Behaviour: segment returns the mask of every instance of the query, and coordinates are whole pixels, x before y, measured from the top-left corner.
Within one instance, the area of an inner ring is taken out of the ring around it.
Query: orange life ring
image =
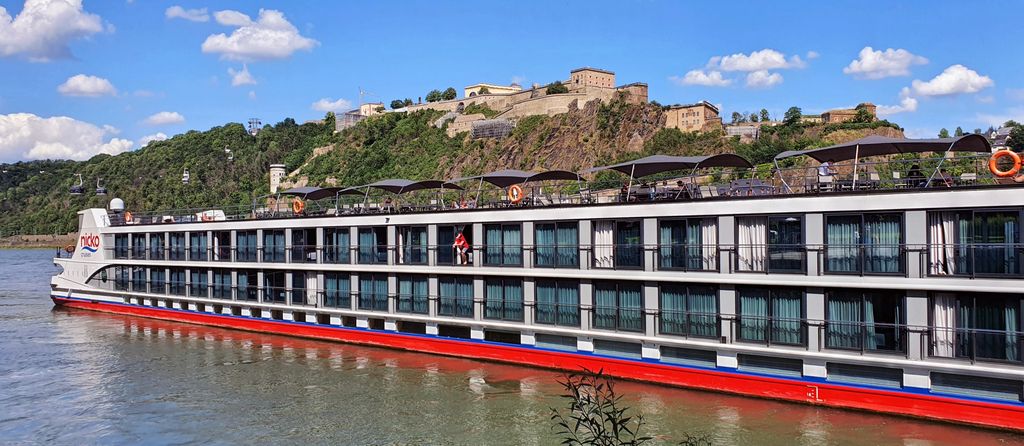
[[[64,251],[68,253],[73,253],[75,250],[75,245],[69,245],[71,244],[64,246]]]
[[[303,211],[305,207],[304,202],[301,200],[297,199],[292,202],[292,209],[295,214],[301,214]]]
[[[1021,170],[1022,164],[1021,157],[1016,153],[1010,150],[1000,150],[994,153],[993,153],[989,161],[989,168],[993,175],[1002,178],[1014,176]],[[1000,170],[997,165],[999,159],[1008,155],[1013,160],[1013,167],[1009,170]]]
[[[508,198],[512,204],[516,204],[521,203],[525,196],[523,188],[519,185],[512,185],[508,190]]]
[[[126,211],[124,214],[124,219],[126,223],[132,223],[133,221],[133,216],[131,212],[130,211]]]

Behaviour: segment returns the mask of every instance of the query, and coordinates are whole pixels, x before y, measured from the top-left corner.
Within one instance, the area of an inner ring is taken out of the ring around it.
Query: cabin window
[[[579,234],[577,222],[554,222],[550,223],[535,223],[535,267],[568,268],[579,268]]]
[[[642,222],[638,221],[594,221],[593,268],[624,269],[639,269],[643,267]]]
[[[285,230],[263,230],[262,262],[285,262]]]
[[[123,266],[114,266],[114,289],[118,291],[129,291],[129,275],[131,267]]]
[[[237,271],[237,283],[238,297],[240,300],[251,301],[258,301],[259,297],[258,286],[259,286],[258,275],[258,271],[247,270]]]
[[[142,267],[131,267],[131,287],[132,291],[139,292],[147,292],[146,273],[146,268]]]
[[[777,288],[740,288],[738,292],[739,332],[739,340],[772,344],[805,345],[805,338],[803,321],[804,301],[803,291],[797,289]]]
[[[324,273],[325,306],[333,308],[351,308],[351,276],[347,273]]]
[[[194,297],[200,297],[204,298],[209,297],[208,280],[208,274],[207,270],[190,270],[190,277],[189,296]]]
[[[522,266],[522,236],[520,224],[489,224],[484,226],[485,239],[484,254],[484,264],[490,266]]]
[[[213,297],[219,299],[232,299],[232,282],[231,273],[229,270],[217,269],[213,271],[213,282],[212,289]]]
[[[1020,212],[1015,211],[974,211],[940,212],[929,213],[928,220],[929,255],[929,273],[936,276],[951,275],[961,275],[1000,276],[1021,274],[1020,254]]]
[[[129,234],[114,234],[114,259],[127,259],[129,255]]]
[[[169,272],[170,295],[184,296],[186,293],[186,271],[182,268],[171,268]]]
[[[806,269],[806,255],[803,232],[803,220],[801,216],[761,216],[757,217],[737,217],[737,261],[736,270],[741,271],[779,273],[804,273]]]
[[[208,261],[208,245],[207,234],[204,230],[200,232],[189,232],[189,260],[194,261]]]
[[[826,249],[825,254],[825,272],[836,274],[848,273],[861,274],[899,274],[904,272],[903,252],[901,248],[903,240],[902,214],[865,214],[863,215],[832,215],[826,217],[825,236]]]
[[[165,237],[163,233],[151,233],[149,236],[149,260],[165,260]]]
[[[428,294],[428,281],[426,276],[399,276],[398,283],[397,311],[405,313],[427,314],[429,309],[428,304],[429,299]]]
[[[579,281],[573,280],[563,280],[537,280],[536,285],[535,322],[539,324],[580,327]]]
[[[347,264],[351,263],[350,246],[350,232],[349,228],[324,228],[324,262],[334,264]]]
[[[317,263],[317,254],[316,229],[310,228],[303,229],[291,229],[291,257],[290,261],[293,263]]]
[[[169,244],[169,260],[185,260],[186,256],[185,246],[186,248],[185,237],[185,233],[181,232],[173,232],[168,234]]]
[[[236,231],[236,261],[241,262],[257,262],[257,251],[258,253],[257,242],[258,236],[257,231]]]
[[[490,278],[485,281],[485,319],[491,319],[513,321],[523,321],[523,291],[521,279],[507,278]]]
[[[474,284],[472,278],[460,277],[441,277],[439,280],[439,299],[438,314],[441,316],[463,317],[470,318],[474,317],[473,290]]]
[[[426,226],[406,226],[398,228],[397,233],[398,241],[398,263],[403,264],[426,264],[428,243]]]
[[[147,243],[146,234],[132,234],[131,239],[131,258],[133,259],[146,260],[146,253]]]
[[[231,236],[231,231],[217,231],[213,233],[213,251],[214,261],[229,262],[231,261],[231,253],[232,249]]]
[[[719,337],[719,325],[718,321],[719,311],[717,291],[715,287],[706,285],[663,284],[660,288],[659,305],[659,329],[661,333],[688,336],[715,338]]]
[[[292,282],[291,283],[291,304],[296,305],[317,305],[318,278],[316,272],[295,271],[291,273]]]
[[[903,298],[898,293],[883,291],[833,290],[827,293],[826,347],[830,348],[869,351],[882,351],[905,352],[905,327],[903,327]]]
[[[437,264],[441,265],[472,265],[474,237],[472,225],[468,225],[442,226],[438,226]]]
[[[362,310],[388,311],[388,281],[386,275],[372,274],[359,274],[359,290],[358,307]]]
[[[623,282],[594,282],[594,313],[593,322],[594,328],[610,330],[637,332],[644,332],[643,286],[639,283]]]
[[[1019,296],[972,294],[935,293],[932,298],[932,315],[933,327],[932,356],[1007,361],[1021,361],[1021,301]]]
[[[166,271],[162,268],[150,268],[150,292],[154,294],[166,294]]]
[[[714,271],[718,269],[717,228],[716,218],[695,218],[694,219],[664,220],[660,222],[659,233],[659,269],[666,270],[705,271]]]
[[[266,270],[262,273],[264,278],[263,283],[264,302],[280,303],[284,304],[287,300],[285,271],[274,271]]]
[[[387,234],[386,227],[366,227],[358,229],[358,263],[363,264],[386,264],[388,260],[387,257]]]

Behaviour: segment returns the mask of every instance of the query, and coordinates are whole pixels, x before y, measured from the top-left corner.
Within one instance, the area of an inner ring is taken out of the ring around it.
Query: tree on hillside
[[[455,89],[451,87],[447,87],[442,94],[442,99],[445,100],[452,100],[456,98],[457,97],[457,93]]]
[[[975,134],[981,134],[982,132],[983,131],[979,128],[975,128],[973,132]]]
[[[1003,125],[1003,127],[1017,127],[1021,125],[1020,123],[1019,123],[1014,120],[1007,120]]]
[[[559,94],[568,93],[568,88],[559,81],[556,81],[547,85],[546,90],[546,94]]]
[[[763,122],[769,122],[770,120],[770,116],[768,110],[764,108],[763,107],[760,111],[760,121]]]
[[[390,102],[390,107],[393,109],[397,109],[402,108],[406,105],[405,104],[401,99],[395,99]]]
[[[1017,152],[1024,152],[1024,126],[1017,125],[1013,128],[1008,135],[1007,144],[1011,149]]]
[[[478,94],[481,95],[486,94],[490,94],[490,93],[489,89],[485,86],[483,86],[478,90]]]
[[[731,122],[732,124],[736,124],[740,123],[744,119],[742,114],[738,112],[732,112],[731,117]]]
[[[412,105],[414,104],[412,100],[409,98],[405,98],[407,99],[404,99],[403,105],[407,107]]]
[[[429,92],[428,93],[425,98],[428,103],[435,102],[442,100],[442,92],[438,90],[434,89]]]
[[[758,114],[754,113],[751,113],[749,118],[750,122],[758,122]]]
[[[945,128],[941,128],[938,134],[939,139],[940,138],[949,138],[950,136],[949,131]]]
[[[964,132],[960,126],[957,126],[954,132],[954,136],[959,137],[964,135]]]
[[[865,123],[869,123],[874,121],[875,117],[873,113],[863,104],[859,104],[856,108],[856,113],[852,122]]]
[[[802,117],[802,111],[799,107],[793,106],[786,111],[784,115],[784,123],[787,125],[791,125],[799,123]]]

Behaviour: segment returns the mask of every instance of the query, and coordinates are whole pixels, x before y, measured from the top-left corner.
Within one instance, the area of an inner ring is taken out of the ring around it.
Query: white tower
[[[282,164],[271,164],[270,167],[270,191],[273,195],[277,193],[282,179],[286,176],[286,165]]]

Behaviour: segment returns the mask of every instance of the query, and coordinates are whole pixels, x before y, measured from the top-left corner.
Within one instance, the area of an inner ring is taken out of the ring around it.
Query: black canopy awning
[[[593,173],[605,170],[615,170],[637,178],[664,172],[705,167],[738,167],[749,168],[753,167],[749,161],[739,155],[731,154],[720,154],[718,155],[696,156],[684,156],[654,155],[639,159],[607,166],[595,167],[584,171],[584,173]]]
[[[323,188],[313,187],[299,187],[280,192],[281,195],[297,196],[305,200],[318,200],[330,197],[335,197],[340,192],[346,190],[346,188],[340,187],[327,187]]]
[[[976,134],[970,134],[959,137],[927,139],[908,139],[892,138],[873,135],[845,143],[820,148],[798,151],[787,151],[776,155],[775,161],[797,156],[808,156],[820,162],[831,160],[836,161],[848,160],[873,156],[906,153],[937,152],[955,151],[966,152],[991,152],[991,145],[984,136]]]
[[[462,190],[464,189],[452,183],[438,180],[426,180],[416,181],[404,179],[388,179],[365,185],[353,187],[345,189],[347,191],[354,191],[365,190],[369,188],[374,188],[397,194],[427,189],[445,189]],[[357,194],[361,192],[354,192]]]
[[[557,180],[579,180],[578,173],[558,170],[554,170],[541,172],[533,172],[510,169],[506,169],[481,175],[471,176],[450,180],[453,182],[457,182],[469,180],[481,180],[502,188],[505,188],[515,184],[519,184],[534,181]]]

